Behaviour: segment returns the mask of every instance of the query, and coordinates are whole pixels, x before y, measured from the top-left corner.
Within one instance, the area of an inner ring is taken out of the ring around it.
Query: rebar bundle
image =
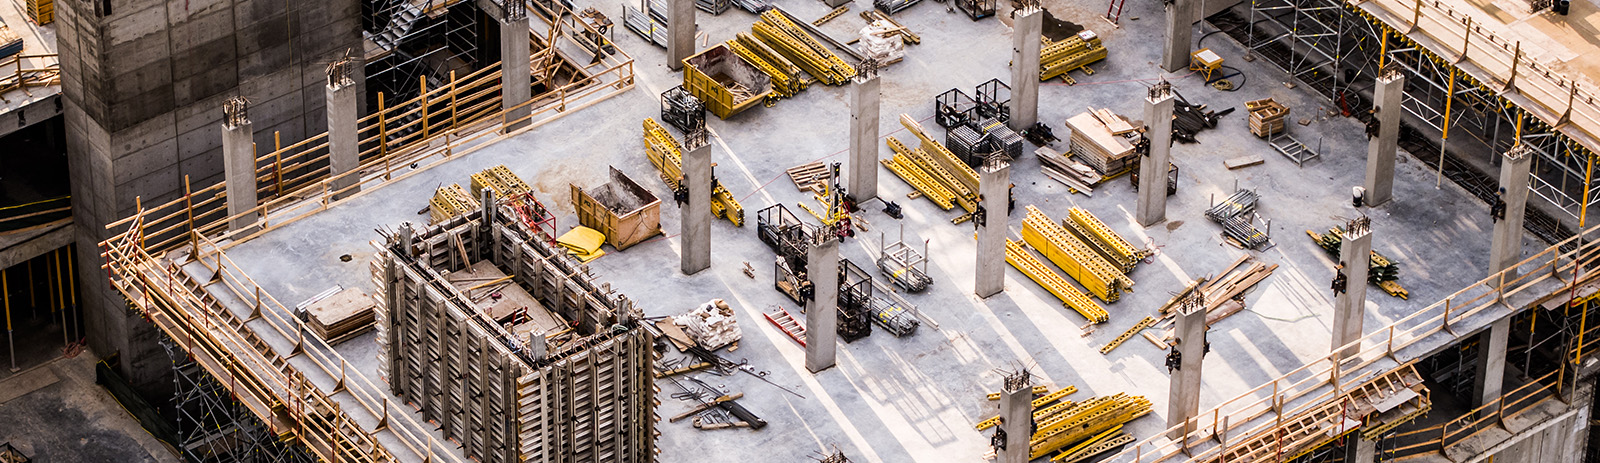
[[[1253,226],[1253,215],[1240,214],[1228,217],[1219,222],[1223,228],[1225,236],[1237,242],[1246,249],[1256,249],[1267,243],[1269,239],[1267,235]]]
[[[901,337],[913,334],[920,323],[915,316],[900,306],[880,298],[872,298],[870,308],[871,320],[896,337]]]

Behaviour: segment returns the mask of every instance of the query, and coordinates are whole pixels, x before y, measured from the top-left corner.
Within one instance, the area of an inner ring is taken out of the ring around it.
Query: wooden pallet
[[[776,312],[764,313],[762,314],[773,324],[803,347],[806,347],[806,331],[803,325],[796,319],[789,314],[786,310],[778,306]]]
[[[828,175],[828,167],[823,163],[819,161],[800,165],[788,169],[786,172],[799,191],[812,191],[818,194],[822,194]]]

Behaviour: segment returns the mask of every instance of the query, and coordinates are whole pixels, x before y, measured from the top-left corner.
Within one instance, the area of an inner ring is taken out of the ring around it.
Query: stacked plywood
[[[1287,107],[1270,98],[1260,100],[1246,101],[1246,108],[1249,113],[1249,120],[1251,132],[1257,136],[1265,138],[1284,131],[1286,118],[1290,111]]]
[[[374,312],[375,304],[372,298],[355,288],[348,288],[306,306],[307,325],[312,332],[332,346],[364,333],[372,329],[375,321]]]
[[[1093,168],[1102,175],[1110,175],[1119,173],[1130,167],[1135,155],[1131,138],[1135,129],[1122,118],[1104,110],[1094,112],[1084,112],[1067,119],[1065,124],[1071,132],[1069,143],[1069,152],[1079,160]]]
[[[1035,152],[1040,162],[1042,172],[1047,176],[1069,186],[1075,191],[1089,196],[1093,195],[1092,186],[1099,183],[1104,177],[1085,164],[1073,161],[1066,156],[1047,147],[1040,147]]]

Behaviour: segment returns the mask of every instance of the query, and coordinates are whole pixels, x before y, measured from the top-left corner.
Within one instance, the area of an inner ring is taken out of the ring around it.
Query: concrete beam
[[[1175,100],[1167,83],[1161,82],[1147,95],[1144,118],[1146,126],[1145,136],[1149,141],[1149,153],[1140,160],[1140,177],[1136,215],[1140,224],[1146,228],[1165,220],[1167,171],[1171,161],[1170,157],[1172,128],[1172,117]]]
[[[1167,41],[1162,58],[1162,68],[1168,72],[1176,72],[1186,69],[1190,62],[1191,45],[1192,41],[1194,12],[1197,0],[1174,0],[1165,4],[1166,18],[1166,37]]]
[[[879,153],[878,143],[880,118],[880,81],[876,72],[864,78],[857,76],[851,88],[850,171],[849,185],[847,193],[853,196],[858,204],[877,197],[877,181]]]
[[[1017,11],[1013,19],[1013,54],[1010,86],[1011,90],[1009,127],[1019,132],[1027,129],[1037,122],[1040,78],[1041,36],[1043,15],[1042,10],[1036,7],[1026,7]]]
[[[1372,116],[1378,124],[1377,133],[1369,139],[1363,202],[1369,206],[1377,206],[1388,202],[1392,197],[1395,161],[1397,149],[1402,97],[1404,90],[1404,76],[1400,73],[1396,72],[1377,78],[1375,92],[1376,112]]]
[[[230,222],[229,230],[242,230],[253,226],[258,222],[257,217],[240,215],[256,208],[258,199],[255,155],[252,137],[252,124],[248,120],[236,125],[230,125],[225,121],[221,126],[223,145],[226,196],[229,216],[234,217]]]
[[[808,251],[806,276],[812,284],[815,296],[806,303],[806,357],[805,366],[809,372],[816,373],[836,365],[837,333],[837,316],[839,266],[838,239],[829,238],[821,243],[812,243]]]
[[[1171,428],[1184,424],[1168,437],[1177,441],[1194,429],[1193,419],[1199,412],[1199,404],[1202,374],[1202,361],[1205,355],[1206,333],[1206,311],[1200,299],[1194,297],[1192,305],[1178,308],[1175,317],[1175,343],[1173,347],[1180,357],[1179,368],[1170,371],[1170,394],[1167,426]]]
[[[502,108],[505,112],[503,122],[506,133],[528,126],[532,121],[525,120],[531,113],[531,106],[525,104],[531,97],[530,41],[529,22],[525,15],[500,21],[502,69]]]
[[[1003,429],[1006,435],[1006,447],[997,451],[996,463],[1028,463],[1031,451],[1030,441],[1034,424],[1031,403],[1033,399],[1032,388],[1024,383],[1023,387],[1002,391],[999,407],[1002,422],[999,429]]]
[[[976,227],[977,237],[975,294],[981,298],[987,298],[1004,290],[1005,260],[1005,242],[1008,231],[1009,176],[1010,162],[991,159],[978,168],[979,175],[980,211],[985,217]]]
[[[711,163],[711,149],[702,138],[696,143],[692,134],[685,139],[686,149],[682,155],[681,163],[684,186],[688,191],[688,200],[682,209],[681,230],[682,243],[681,258],[681,269],[684,274],[690,275],[710,267],[711,261],[711,246],[710,239],[712,214],[711,209],[712,172]]]
[[[1497,400],[1502,396],[1509,336],[1511,329],[1511,317],[1507,316],[1493,323],[1484,331],[1478,335],[1478,356],[1476,363],[1473,397],[1475,406],[1483,407],[1484,413],[1491,413],[1501,407]]]
[[[24,232],[13,232],[0,236],[0,269],[12,267],[59,248],[72,244],[76,236],[77,230],[73,220],[69,218],[47,224],[37,229]]]
[[[696,0],[667,0],[669,4],[667,23],[668,33],[667,48],[668,68],[673,71],[680,71],[682,67],[682,60],[694,54],[695,50],[694,42],[696,29],[695,14],[696,9],[695,4]]]
[[[1335,350],[1360,338],[1363,333],[1363,326],[1369,269],[1372,237],[1370,226],[1354,226],[1347,224],[1340,250],[1340,264],[1344,267],[1340,270],[1346,277],[1346,290],[1335,296],[1333,317],[1332,342],[1331,350]],[[1351,347],[1342,352],[1341,357],[1353,356],[1359,351],[1359,347]],[[1350,223],[1365,222],[1359,219]]]
[[[1530,149],[1521,144],[1504,153],[1501,168],[1500,181],[1501,199],[1504,203],[1504,219],[1495,220],[1492,235],[1489,275],[1512,267],[1521,260],[1524,215],[1529,191],[1529,173],[1533,157]],[[1508,280],[1517,276],[1514,268],[1505,275]]]
[[[346,77],[325,86],[328,142],[331,174],[335,177],[330,186],[332,190],[340,193],[335,194],[335,199],[341,199],[359,191],[359,174],[341,175],[356,169],[359,165],[359,143],[357,123],[358,117],[358,93],[353,81]]]

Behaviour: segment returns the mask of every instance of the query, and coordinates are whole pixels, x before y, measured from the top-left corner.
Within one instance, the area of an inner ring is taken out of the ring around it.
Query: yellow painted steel
[[[1049,43],[1041,49],[1040,74],[1040,80],[1045,81],[1104,59],[1108,56],[1108,52],[1098,36],[1086,41],[1077,35],[1065,39]]]
[[[1103,323],[1109,319],[1108,313],[1096,303],[1023,248],[1022,244],[1008,239],[1006,246],[1006,261],[1062,301],[1065,306],[1075,311],[1092,323]]]
[[[671,188],[675,190],[680,187],[679,180],[682,176],[681,167],[681,146],[673,136],[651,118],[643,120],[643,137],[647,156],[656,168],[663,181]],[[744,211],[741,205],[718,180],[713,186],[711,206],[714,216],[728,220],[735,226],[742,227],[744,218]]]
[[[732,51],[770,77],[775,96],[781,98],[791,97],[798,93],[802,87],[797,68],[794,72],[787,72],[778,65],[773,63],[754,51],[743,40],[731,40],[725,43]],[[741,38],[746,34],[740,33]]]
[[[1043,406],[1061,399],[1076,392],[1078,388],[1069,385],[1065,388],[1041,397],[1034,399],[1031,405],[1034,409],[1032,416],[1036,422],[1059,412],[1070,408],[1076,405],[1073,401],[1067,400],[1055,405],[1043,408]],[[998,425],[1001,417],[995,416],[978,423],[975,427],[979,431]],[[1049,390],[1046,386],[1036,386],[1031,389],[1034,394],[1042,394]],[[990,401],[999,399],[1001,393],[991,393],[987,396]]]
[[[1035,386],[1030,389],[1033,394],[1043,394],[1049,391],[1048,386],[1044,386]],[[1001,392],[996,392],[994,393],[989,393],[986,397],[989,401],[999,400],[1001,396]]]
[[[1039,251],[1059,268],[1081,284],[1091,293],[1108,303],[1119,300],[1121,290],[1132,288],[1132,281],[1097,254],[1086,244],[1072,235],[1034,206],[1029,205],[1023,224],[1022,236],[1025,242]]]
[[[1038,398],[1032,401],[1031,406],[1036,409],[1044,406],[1077,392],[1077,387],[1068,385],[1067,387]]]
[[[781,12],[774,9],[760,14],[760,20],[752,24],[754,35],[818,80],[828,85],[837,85],[847,82],[856,75],[856,70],[792,22]]]
[[[487,188],[494,192],[496,197],[503,198],[531,192],[531,188],[519,177],[512,172],[504,165],[498,165],[470,175],[470,188],[474,198],[481,198],[482,190]]]
[[[975,192],[979,189],[977,173],[964,162],[960,160],[941,143],[928,134],[917,121],[907,114],[901,114],[900,119],[902,126],[915,135],[921,143],[920,148],[930,156],[939,165],[946,170],[969,191]]]
[[[429,210],[431,221],[437,222],[476,210],[480,207],[478,201],[467,193],[467,191],[458,184],[452,184],[437,189],[435,195],[429,200]]]
[[[918,148],[912,149],[905,153],[906,158],[912,160],[915,166],[942,187],[951,192],[954,203],[969,212],[975,211],[977,206],[977,196],[974,189],[969,188],[925,150]],[[901,144],[891,136],[891,147]]]
[[[943,210],[949,210],[955,206],[952,202],[953,195],[938,185],[915,167],[914,163],[902,155],[897,155],[890,159],[880,160],[880,163],[909,184],[923,196],[936,204]]]
[[[1124,394],[1118,394],[1110,399],[1092,407],[1087,407],[1067,418],[1053,423],[1048,427],[1041,425],[1030,442],[1031,454],[1030,458],[1039,458],[1072,444],[1095,436],[1115,427],[1123,425],[1150,412],[1152,406],[1148,400],[1140,396],[1129,397]]]
[[[1141,320],[1100,349],[1100,353],[1107,354],[1134,336],[1140,331],[1150,327],[1156,323],[1156,319],[1150,316],[1146,316]]]
[[[1145,256],[1144,252],[1135,247],[1129,242],[1104,224],[1101,220],[1085,209],[1075,207],[1068,210],[1069,219],[1086,231],[1089,238],[1097,242],[1111,254],[1106,258],[1123,267],[1125,273],[1129,271]]]

